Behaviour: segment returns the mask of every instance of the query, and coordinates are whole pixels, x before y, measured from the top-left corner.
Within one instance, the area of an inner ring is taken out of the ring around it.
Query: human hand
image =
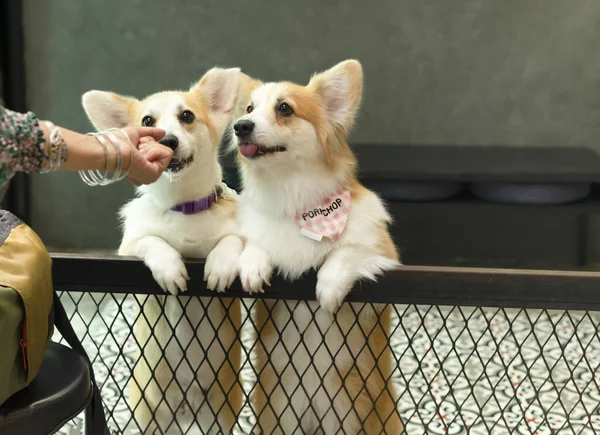
[[[121,130],[128,136],[135,148],[130,150],[134,155],[126,158],[131,158],[131,167],[128,174],[127,179],[136,186],[144,184],[150,184],[156,181],[167,168],[173,155],[173,150],[156,142],[164,136],[164,130],[152,127],[128,127]]]

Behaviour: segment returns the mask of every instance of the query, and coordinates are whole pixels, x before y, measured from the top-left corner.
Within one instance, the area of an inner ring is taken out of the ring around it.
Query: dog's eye
[[[145,116],[142,120],[142,125],[147,127],[151,127],[155,125],[155,120],[153,117],[149,116]]]
[[[251,105],[247,106],[246,110],[248,114],[252,112],[253,111],[253,107],[254,106]]]
[[[181,122],[186,124],[190,124],[194,121],[195,117],[193,113],[191,111],[187,110],[186,110],[182,112],[179,118]]]
[[[287,117],[293,114],[293,110],[292,109],[287,103],[283,102],[277,107],[277,112],[282,116]]]

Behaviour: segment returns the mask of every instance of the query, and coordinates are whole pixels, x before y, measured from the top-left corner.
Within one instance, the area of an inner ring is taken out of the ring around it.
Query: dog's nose
[[[250,120],[241,120],[234,124],[234,129],[236,136],[240,137],[244,137],[249,135],[253,130],[255,126],[254,122]]]
[[[179,142],[177,136],[167,134],[159,142],[159,143],[172,149],[173,150],[177,149]]]

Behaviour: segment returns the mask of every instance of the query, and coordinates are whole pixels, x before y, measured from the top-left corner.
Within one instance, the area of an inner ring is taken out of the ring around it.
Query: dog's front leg
[[[317,277],[316,297],[323,309],[331,313],[335,312],[339,308],[357,280],[362,279],[376,280],[377,276],[383,271],[392,269],[399,265],[397,261],[375,253],[369,247],[353,246],[341,246],[330,253],[318,272]]]
[[[144,262],[150,269],[154,278],[164,291],[167,291],[175,295],[179,290],[183,292],[187,290],[187,282],[189,278],[186,267],[183,261],[181,254],[162,238],[154,236],[146,236],[119,249],[119,254],[124,255],[134,255],[144,260]]]
[[[207,284],[208,289],[221,292],[230,287],[239,274],[240,258],[244,246],[242,240],[238,237],[233,235],[229,235],[220,240],[207,257],[204,272],[204,280]]]
[[[248,244],[243,251],[240,258],[240,279],[244,290],[250,293],[263,292],[263,284],[270,286],[270,281],[273,270],[270,259],[267,253],[255,245]]]

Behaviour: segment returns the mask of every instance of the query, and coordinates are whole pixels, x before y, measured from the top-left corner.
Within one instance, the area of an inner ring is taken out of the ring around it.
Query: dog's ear
[[[332,68],[322,73],[314,75],[311,79],[308,87],[319,96],[329,121],[337,128],[348,131],[354,122],[361,100],[363,83],[363,72],[361,64],[355,60],[347,60],[338,64]]]
[[[235,109],[240,85],[241,71],[239,68],[231,68],[227,69],[219,68],[211,68],[201,79],[198,83],[192,86],[189,92],[203,94],[210,111],[214,113],[228,113]]]
[[[121,128],[125,127],[129,124],[135,109],[138,100],[132,98],[120,96],[113,93],[93,90],[85,93],[82,97],[82,104],[88,117],[97,130],[101,131],[111,128]]]
[[[249,76],[242,72],[240,75],[240,80],[239,91],[237,99],[237,106],[235,112],[235,117],[240,117],[246,114],[246,109],[250,100],[251,95],[253,91],[264,84],[262,81],[253,78]]]

